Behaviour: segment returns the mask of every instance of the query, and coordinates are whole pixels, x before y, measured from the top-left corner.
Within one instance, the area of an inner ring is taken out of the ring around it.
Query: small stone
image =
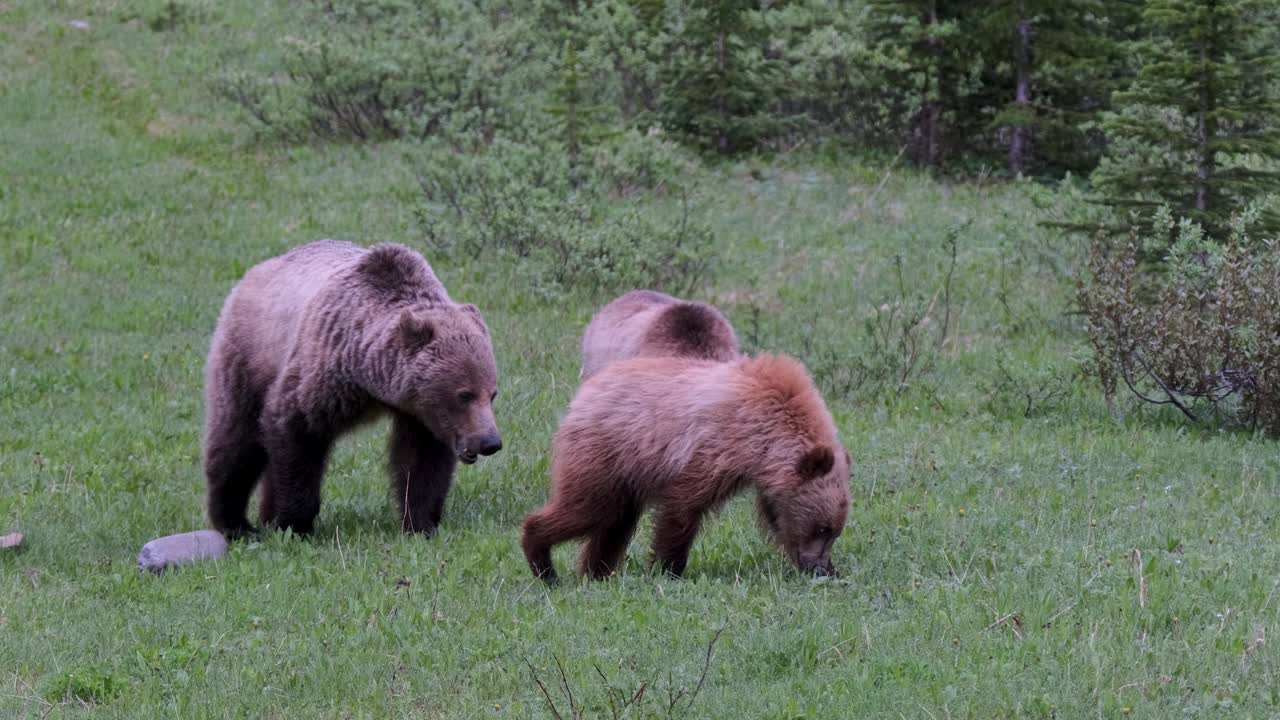
[[[6,535],[0,536],[0,548],[8,548],[17,549],[22,546],[24,539],[24,535],[21,533],[13,533]]]
[[[223,558],[227,551],[227,542],[220,532],[212,530],[202,530],[157,538],[145,544],[138,557],[138,565],[140,569],[159,574],[170,567],[206,560]]]
[[[88,30],[90,27],[90,23],[84,20],[80,20],[72,20],[67,23],[70,27],[81,30]]]

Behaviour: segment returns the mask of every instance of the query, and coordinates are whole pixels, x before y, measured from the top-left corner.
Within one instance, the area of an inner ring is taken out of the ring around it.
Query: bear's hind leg
[[[456,457],[450,448],[438,439],[422,424],[408,415],[397,414],[394,419],[389,444],[389,471],[392,477],[392,486],[401,515],[402,529],[407,532],[433,533],[441,521],[445,502],[456,465]]]
[[[245,517],[248,501],[266,465],[266,453],[262,445],[259,430],[260,397],[234,366],[217,368],[210,376],[206,402],[208,415],[203,457],[203,465],[207,486],[207,511],[211,525],[232,539],[255,532]]]
[[[598,522],[595,512],[598,508],[585,507],[588,503],[566,503],[553,501],[527,516],[522,526],[521,542],[529,565],[534,575],[541,578],[550,585],[558,580],[552,561],[552,550],[555,545],[587,535],[595,530]]]
[[[638,524],[642,509],[637,503],[627,502],[614,513],[611,521],[602,521],[603,512],[595,518],[599,524],[592,532],[580,555],[579,564],[579,573],[594,579],[604,579],[617,570]]]

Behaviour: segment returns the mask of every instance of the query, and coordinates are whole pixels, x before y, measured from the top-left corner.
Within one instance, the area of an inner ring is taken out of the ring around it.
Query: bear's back
[[[726,381],[733,370],[731,365],[682,358],[660,357],[626,359],[609,364],[580,387],[559,427],[556,442],[566,441],[577,448],[589,447],[613,457],[623,464],[644,467],[660,475],[679,471],[723,424],[718,418],[732,412],[732,384]]]
[[[617,360],[635,356],[648,328],[661,310],[677,302],[675,298],[654,291],[637,290],[628,292],[612,301],[598,311],[587,326],[582,343],[582,378],[590,378],[606,365]]]
[[[232,291],[224,306],[214,341],[214,352],[225,351],[236,354],[246,362],[260,383],[268,383],[276,376],[294,344],[307,310],[321,294],[332,287],[338,277],[354,266],[367,251],[352,243],[324,240],[297,247],[284,254],[259,263],[250,269]]]

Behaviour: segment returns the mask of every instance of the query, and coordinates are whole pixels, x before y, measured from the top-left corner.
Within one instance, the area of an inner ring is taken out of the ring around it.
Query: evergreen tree
[[[914,159],[932,166],[947,166],[961,160],[1005,163],[1010,173],[1088,171],[1096,165],[1104,143],[1096,124],[1100,113],[1108,108],[1111,92],[1131,79],[1133,70],[1125,60],[1122,47],[1137,23],[1139,0],[870,0],[871,18],[868,29],[891,86],[916,97],[917,113],[906,141]]]
[[[570,169],[575,172],[580,168],[582,150],[598,141],[605,133],[604,108],[591,97],[589,80],[583,71],[582,52],[572,37],[566,37],[558,69],[558,80],[552,89],[552,103],[549,110],[558,123],[558,135],[567,153]]]
[[[677,28],[662,72],[663,88],[659,111],[665,125],[703,148],[725,154],[752,148],[778,128],[783,121],[769,111],[778,109],[775,101],[779,94],[781,77],[779,64],[763,52],[768,40],[764,24],[756,0],[689,0],[682,27]],[[769,9],[777,8],[782,3],[773,3]]]
[[[887,73],[887,77],[905,92],[914,95],[913,105],[918,108],[906,144],[911,158],[934,168],[943,164],[951,148],[950,139],[955,136],[948,129],[963,95],[962,81],[968,74],[961,45],[958,18],[964,4],[953,0],[870,0],[869,5],[872,11],[869,27],[870,36],[885,56],[899,58],[900,71]]]
[[[1143,64],[1131,89],[1114,95],[1118,110],[1104,124],[1115,151],[1094,176],[1107,204],[1141,211],[1165,203],[1177,214],[1198,221],[1212,236],[1225,237],[1231,215],[1241,210],[1251,199],[1280,189],[1280,174],[1273,163],[1280,158],[1280,133],[1273,120],[1280,111],[1280,96],[1269,80],[1280,70],[1273,46],[1263,40],[1275,19],[1275,9],[1260,0],[1148,0],[1143,16],[1150,36],[1133,46]],[[1280,231],[1280,218],[1269,212],[1260,224],[1264,231]]]
[[[1091,169],[1097,162],[1102,139],[1086,130],[1108,106],[1111,92],[1132,77],[1123,57],[1123,41],[1133,28],[1139,7],[1133,0],[987,0],[974,6],[973,36],[991,39],[983,94],[998,111],[990,125],[1007,151],[1007,166],[1011,176],[1042,168],[1052,171]],[[1003,94],[1003,98],[991,97],[991,92]]]
[[[555,34],[561,38],[561,50],[555,62],[556,75],[550,88],[550,100],[548,111],[554,121],[554,134],[566,151],[572,182],[577,184],[584,149],[594,144],[607,134],[608,118],[607,108],[597,100],[597,89],[592,77],[592,68],[584,59],[590,25],[590,0],[561,0],[561,3],[548,3],[543,9],[543,26],[555,29]]]

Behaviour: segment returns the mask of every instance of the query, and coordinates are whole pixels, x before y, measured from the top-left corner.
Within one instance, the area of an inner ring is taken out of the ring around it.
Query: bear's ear
[[[808,449],[797,462],[796,470],[802,480],[811,480],[823,476],[832,469],[834,462],[834,454],[830,447],[823,445]]]
[[[435,334],[435,329],[430,319],[424,315],[415,312],[411,310],[405,310],[401,313],[398,325],[398,336],[403,347],[412,352],[421,349],[431,342]]]

